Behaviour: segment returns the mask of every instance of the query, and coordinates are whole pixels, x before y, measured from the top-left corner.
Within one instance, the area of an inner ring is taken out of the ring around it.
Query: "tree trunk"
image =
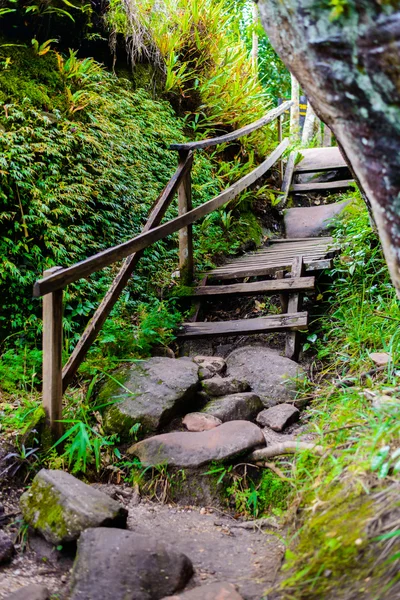
[[[316,115],[310,103],[308,101],[302,136],[302,145],[307,146],[311,141],[314,135]]]
[[[291,78],[291,99],[293,103],[291,107],[290,116],[290,135],[294,140],[298,140],[300,137],[300,119],[299,96],[300,90],[298,81],[292,73]]]
[[[260,16],[271,42],[292,73],[298,78],[317,114],[332,131],[341,145],[361,186],[370,202],[393,283],[400,298],[400,37],[400,10],[397,2],[384,3],[378,0],[365,0],[361,3],[348,3],[340,15],[334,13],[332,7],[317,0],[259,0]]]

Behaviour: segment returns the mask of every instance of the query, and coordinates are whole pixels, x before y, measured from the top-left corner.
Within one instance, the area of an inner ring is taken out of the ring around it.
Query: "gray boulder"
[[[151,537],[137,534],[135,532],[109,528],[86,529],[79,539],[77,556],[72,571],[70,600],[156,600],[172,594],[184,587],[190,579],[193,573],[192,563],[187,556]]]
[[[122,439],[128,440],[133,438],[129,431],[138,422],[141,426],[138,433],[141,437],[150,433],[154,433],[169,422],[174,417],[194,409],[193,403],[199,383],[198,372],[198,365],[188,358],[175,359],[160,357],[153,357],[148,360],[132,364],[129,368],[122,369],[114,375],[121,385],[112,380],[108,381],[101,390],[98,397],[98,403],[115,402],[112,406],[105,411],[104,418],[104,428],[109,433],[119,433]]]
[[[30,584],[19,589],[8,596],[7,596],[6,600],[49,600],[50,596],[50,593],[47,588],[41,585],[35,584]]]
[[[0,565],[6,563],[10,561],[15,551],[13,541],[6,535],[7,534],[0,529]]]
[[[227,358],[228,374],[248,381],[253,392],[257,394],[261,399],[265,407],[269,407],[279,403],[291,401],[294,399],[296,391],[296,384],[292,379],[304,376],[304,371],[298,364],[287,358],[280,355],[278,351],[263,347],[257,346],[246,346],[233,351]]]
[[[253,420],[263,407],[263,405],[258,395],[251,392],[241,393],[233,394],[211,400],[203,410],[203,413],[214,416],[224,422],[238,420]]]
[[[224,582],[217,582],[195,588],[178,595],[171,596],[162,600],[243,600],[241,595],[236,590],[236,588],[233,584]]]
[[[34,478],[31,488],[20,497],[20,505],[24,520],[41,533],[47,541],[56,545],[77,540],[82,531],[90,527],[125,527],[127,519],[127,510],[109,496],[63,471],[42,469]]]
[[[287,427],[295,422],[299,420],[300,413],[298,409],[292,405],[283,403],[264,410],[257,416],[257,422],[263,427],[267,426],[277,432],[281,432]]]
[[[254,424],[247,421],[230,421],[208,431],[200,432],[173,432],[152,437],[138,443],[129,448],[128,453],[137,456],[145,467],[154,465],[165,464],[186,468],[191,467],[198,467],[213,461],[224,461],[257,446],[265,446],[265,439],[261,429]]]
[[[214,397],[227,396],[225,395],[244,392],[248,391],[250,388],[248,381],[234,377],[227,377],[223,378],[218,376],[212,377],[214,378],[202,381],[202,385],[203,389],[209,396]]]

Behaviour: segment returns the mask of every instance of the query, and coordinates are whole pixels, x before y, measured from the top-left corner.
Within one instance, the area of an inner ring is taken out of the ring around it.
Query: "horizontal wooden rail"
[[[129,241],[103,251],[70,267],[61,270],[50,276],[37,281],[34,286],[33,293],[36,298],[63,288],[67,285],[81,278],[86,277],[99,270],[111,264],[145,248],[188,225],[193,223],[221,207],[255,182],[261,177],[277,162],[289,145],[289,139],[285,138],[265,161],[251,172],[216,197],[180,216],[139,235]]]
[[[276,119],[287,110],[288,110],[293,103],[292,101],[286,101],[278,107],[272,110],[258,120],[250,124],[232,132],[221,136],[204,140],[179,144],[171,144],[169,149],[182,151],[197,150],[206,148],[233,141],[253,132]]]
[[[140,250],[127,258],[111,285],[87,326],[64,368],[62,374],[62,386],[64,392],[72,380],[79,367],[97,336],[121,293],[127,284],[136,266],[143,254],[144,250]],[[146,232],[154,228],[159,225],[167,210],[179,186],[184,178],[191,169],[193,161],[193,153],[190,153],[180,165],[157,200],[142,231]]]

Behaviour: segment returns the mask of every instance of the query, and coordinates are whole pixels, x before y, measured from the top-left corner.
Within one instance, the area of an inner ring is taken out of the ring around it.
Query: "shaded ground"
[[[266,591],[273,583],[283,558],[284,546],[278,529],[263,529],[257,525],[248,530],[239,526],[241,522],[215,508],[207,507],[180,507],[172,505],[164,505],[144,500],[138,504],[138,498],[132,489],[126,486],[98,485],[102,490],[115,497],[129,509],[128,526],[130,530],[157,538],[186,554],[193,562],[195,574],[188,587],[224,580],[237,584],[245,600],[260,600]],[[25,552],[21,553],[21,538],[17,546],[18,552],[10,565],[0,568],[0,598],[4,599],[13,591],[30,583],[38,583],[46,586],[61,599],[68,592],[68,582],[74,555],[59,551],[39,537],[31,534],[22,542],[26,544]],[[3,485],[3,498],[6,514],[17,513],[19,494],[24,490],[13,488],[9,499],[5,501],[7,491]],[[6,529],[10,535],[16,534],[17,527],[8,525]]]

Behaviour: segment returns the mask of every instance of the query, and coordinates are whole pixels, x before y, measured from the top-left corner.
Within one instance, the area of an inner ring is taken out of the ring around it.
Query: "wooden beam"
[[[330,182],[320,182],[300,184],[295,184],[291,187],[291,191],[295,193],[315,191],[327,191],[337,189],[342,189],[347,188],[351,186],[355,183],[354,179],[349,179],[347,180],[342,180]]]
[[[286,357],[297,361],[300,348],[300,337],[297,331],[287,332],[285,352]],[[299,293],[294,293],[289,296],[287,312],[289,314],[294,313],[298,313],[301,308],[301,297]],[[303,257],[298,255],[293,261],[291,272],[291,276],[294,278],[301,278],[304,268]]]
[[[92,273],[147,247],[184,227],[197,221],[230,201],[264,175],[280,157],[289,145],[289,140],[285,139],[271,154],[264,162],[251,172],[213,199],[170,221],[117,246],[110,248],[99,253],[70,267],[63,269],[49,277],[36,282],[33,291],[34,296],[38,297],[61,288],[81,278],[88,277]]]
[[[221,322],[208,322],[186,323],[178,335],[179,338],[189,338],[218,336],[235,335],[243,335],[291,329],[306,329],[308,322],[308,312],[302,312],[295,314],[273,315],[260,318]]]
[[[303,277],[301,278],[295,278],[256,282],[252,283],[235,284],[215,286],[201,286],[194,289],[193,295],[197,297],[212,296],[227,295],[231,294],[238,295],[273,294],[284,291],[288,292],[294,290],[300,290],[304,291],[314,289],[315,283],[315,277]]]
[[[288,309],[288,298],[287,294],[283,293],[280,293],[279,295],[281,307],[281,311],[284,315],[288,312],[287,307]],[[284,281],[285,272],[284,270],[280,270],[276,272],[276,280],[280,281]],[[294,279],[289,280],[294,282]],[[314,277],[314,281],[315,283],[315,279]]]
[[[277,205],[278,208],[284,208],[286,205],[290,191],[291,186],[295,167],[295,163],[297,155],[297,150],[290,153],[287,163],[283,179],[282,181],[281,190],[283,193]]]
[[[123,290],[127,284],[137,264],[142,256],[144,251],[140,250],[127,258],[118,273],[80,338],[63,370],[63,393],[67,389],[82,362]],[[167,210],[171,203],[180,183],[187,172],[190,171],[193,161],[193,154],[191,153],[183,164],[181,164],[158,198],[143,229],[143,233],[159,225]]]
[[[197,150],[233,141],[251,133],[271,122],[288,110],[292,104],[291,100],[282,104],[278,107],[270,111],[264,116],[258,120],[250,124],[232,132],[224,135],[195,142],[191,142],[180,144],[171,144],[169,149],[181,151],[181,150]]]
[[[43,299],[43,372],[42,397],[43,405],[54,440],[62,436],[62,423],[59,422],[62,418],[62,351],[63,329],[62,321],[63,307],[63,290],[56,290],[55,292],[45,295]],[[54,267],[43,272],[43,276],[47,277],[59,271],[62,267]]]
[[[283,260],[278,264],[267,266],[239,269],[235,272],[224,272],[214,271],[208,272],[209,279],[217,279],[222,280],[231,279],[238,279],[248,277],[270,275],[274,274],[277,270],[286,269],[291,269],[291,263]],[[332,268],[332,259],[323,259],[317,260],[305,261],[305,266],[306,272],[314,272]]]
[[[193,237],[192,224],[189,225],[179,230],[179,266],[181,282],[185,285],[190,285],[193,280],[194,269],[193,250]],[[188,170],[182,180],[178,190],[178,213],[180,217],[192,210],[192,198],[191,175],[191,171]],[[187,159],[188,151],[180,151],[179,156],[179,161],[180,165],[184,164]]]

